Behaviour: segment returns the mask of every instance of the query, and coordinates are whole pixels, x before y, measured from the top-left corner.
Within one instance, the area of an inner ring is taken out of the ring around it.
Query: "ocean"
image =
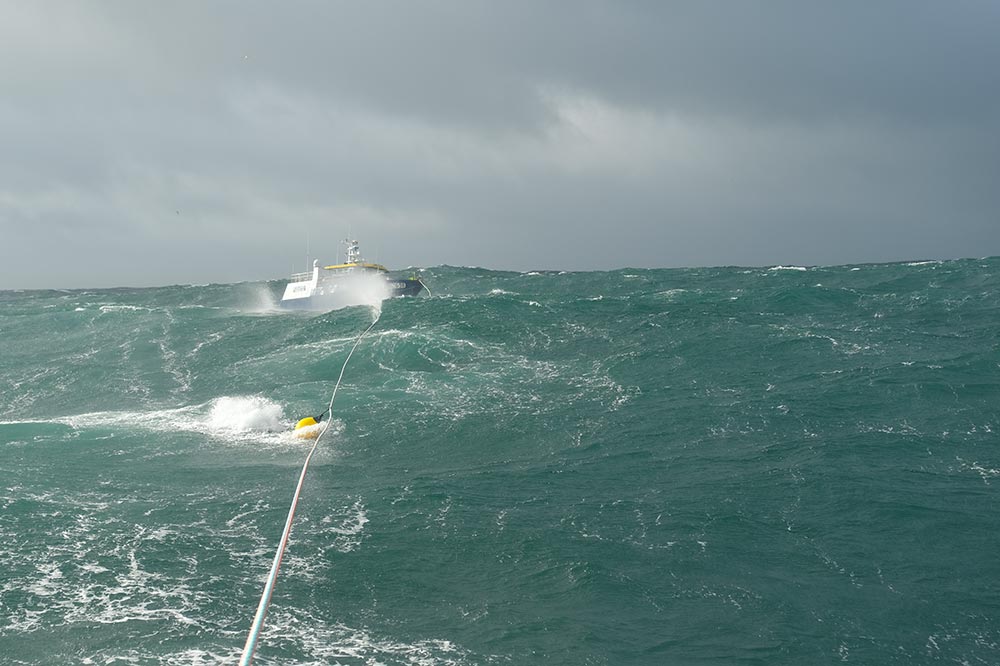
[[[311,463],[254,664],[380,665],[1000,664],[1000,258],[826,267],[711,268],[521,273],[444,266],[419,271],[432,295],[326,312],[285,312],[273,308],[283,282],[55,291],[0,291],[0,664],[234,664],[243,648],[309,443],[290,435],[297,419],[323,411],[355,337],[378,317],[347,366],[328,431]]]

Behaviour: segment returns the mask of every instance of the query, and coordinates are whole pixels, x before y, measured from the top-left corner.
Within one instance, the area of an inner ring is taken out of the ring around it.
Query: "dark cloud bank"
[[[322,259],[335,259],[336,241],[350,232],[386,265],[479,265],[503,269],[557,268],[575,270],[737,264],[830,264],[999,254],[1000,246],[1000,3],[980,2],[429,2],[180,2],[0,2],[0,288],[141,285],[275,278],[304,266],[307,248]]]

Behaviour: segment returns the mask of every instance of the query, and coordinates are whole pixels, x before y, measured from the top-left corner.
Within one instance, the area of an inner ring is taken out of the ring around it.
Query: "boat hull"
[[[348,280],[330,280],[314,285],[306,283],[290,284],[278,306],[284,309],[321,310],[335,309],[355,305],[369,305],[382,298],[407,297],[417,296],[424,288],[421,280],[413,278],[391,278],[385,277],[386,290],[373,294],[371,289],[354,289],[357,285]],[[301,289],[295,289],[299,284],[303,285]]]
[[[387,281],[392,291],[392,297],[409,296],[417,296],[423,288],[423,283],[418,279],[409,278],[405,279],[388,279]]]

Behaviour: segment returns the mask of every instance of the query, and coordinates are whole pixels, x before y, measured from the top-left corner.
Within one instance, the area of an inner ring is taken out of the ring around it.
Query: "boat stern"
[[[319,279],[319,268],[318,261],[314,260],[312,272],[302,273],[293,275],[286,287],[280,303],[283,307],[300,307],[309,303],[316,291]]]

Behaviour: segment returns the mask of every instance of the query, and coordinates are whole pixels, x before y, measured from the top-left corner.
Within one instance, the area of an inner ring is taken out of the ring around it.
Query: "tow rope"
[[[373,322],[358,336],[344,362],[327,408],[319,417],[329,412],[331,417],[321,429],[304,461],[298,480],[280,541],[268,576],[262,594],[252,626],[248,635],[239,664],[243,666],[249,666],[252,662],[261,630],[266,616],[274,586],[289,537],[296,508],[309,464],[322,436],[329,428],[332,419],[332,407],[349,360],[365,335],[374,327],[379,320],[382,311],[378,308]]]

